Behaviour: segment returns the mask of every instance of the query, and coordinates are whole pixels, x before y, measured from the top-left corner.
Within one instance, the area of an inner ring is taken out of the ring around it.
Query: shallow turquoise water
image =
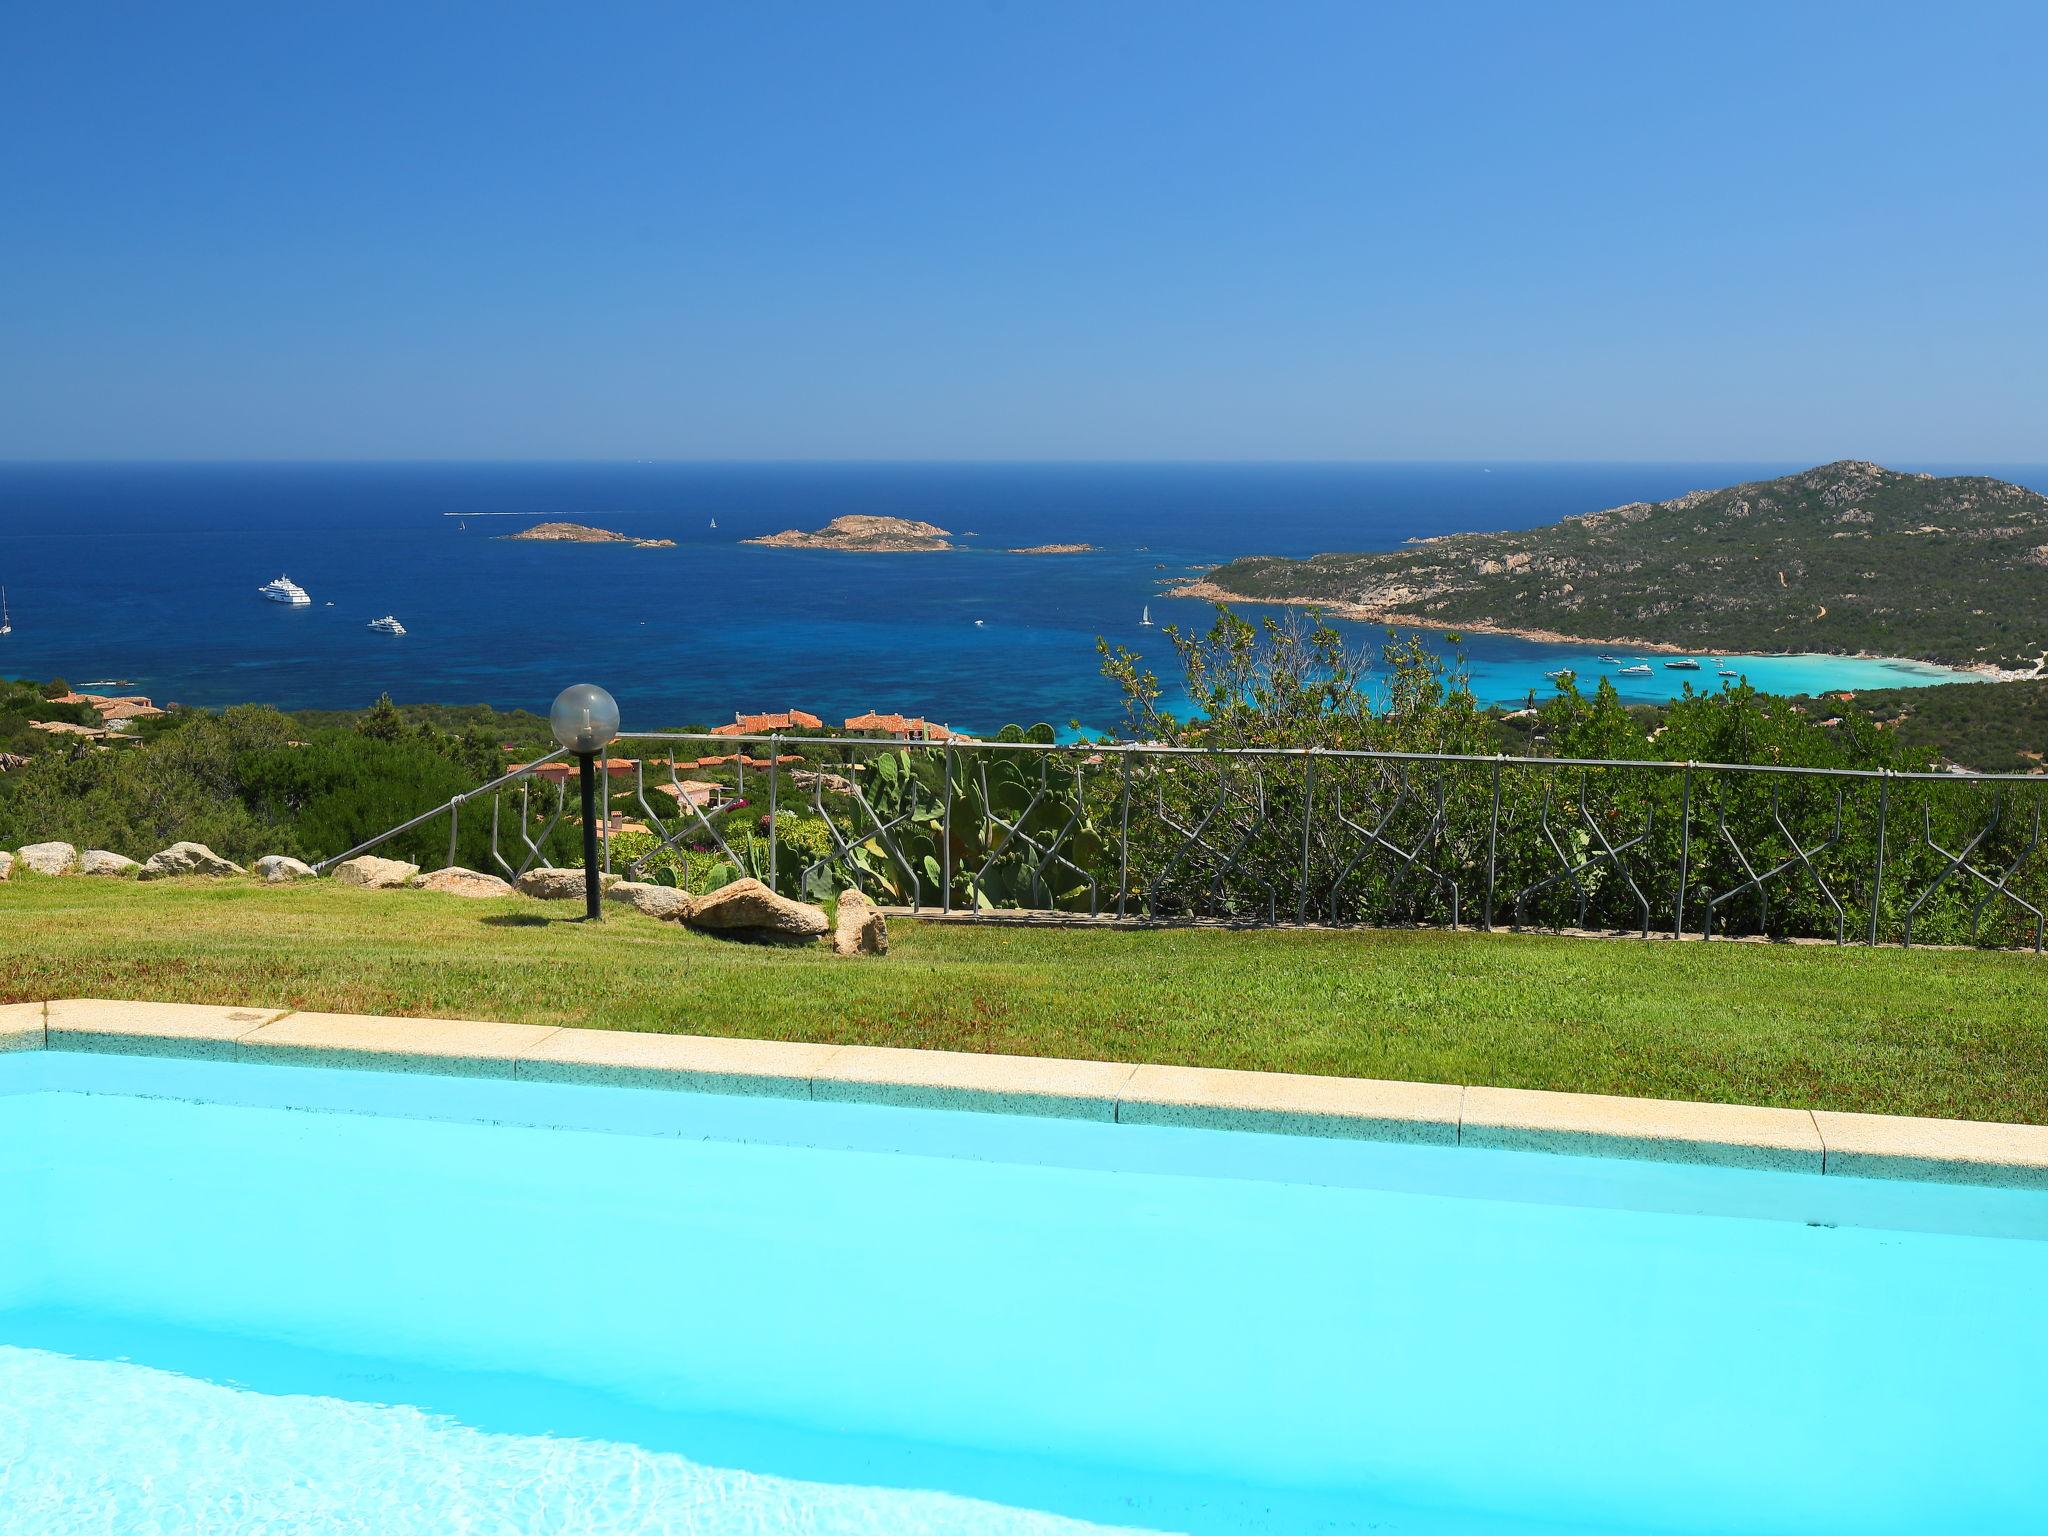
[[[0,1063],[0,1499],[8,1532],[173,1531],[1205,1532],[1803,1532],[2036,1531],[2048,1484],[2041,1385],[2048,1361],[2048,1195],[691,1095],[35,1053]]]

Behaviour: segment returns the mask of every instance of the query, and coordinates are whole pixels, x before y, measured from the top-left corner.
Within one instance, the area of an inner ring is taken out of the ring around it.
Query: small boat
[[[1153,627],[1154,622],[1150,617],[1149,605],[1145,605],[1140,622],[1141,627]]]
[[[973,621],[975,627],[985,627],[985,620],[977,619]]]
[[[715,517],[710,519],[709,526],[711,530],[716,530],[718,527]]]
[[[287,576],[282,576],[258,589],[260,595],[272,602],[290,606],[310,606],[311,600],[305,590]]]
[[[1700,662],[1690,658],[1681,658],[1664,661],[1663,665],[1667,670],[1696,671],[1701,670]]]
[[[393,616],[388,615],[369,621],[367,627],[378,632],[394,635],[404,635],[406,631],[402,624]]]
[[[1569,669],[1560,669],[1547,671],[1543,674],[1547,679],[1556,680],[1563,678],[1569,674]]]
[[[10,634],[12,628],[6,605],[5,591],[4,587],[0,587],[0,635]]]
[[[1637,664],[1621,667],[1618,676],[1648,676],[1653,675],[1653,668],[1646,663],[1637,663]]]
[[[1602,655],[1599,659],[1603,664],[1617,666],[1621,665],[1620,658],[1612,655]]]
[[[1724,678],[1733,678],[1741,675],[1737,670],[1729,667],[1724,662],[1717,659],[1717,675]]]

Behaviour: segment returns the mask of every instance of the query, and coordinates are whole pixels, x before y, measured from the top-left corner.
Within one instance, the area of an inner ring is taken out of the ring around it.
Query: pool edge
[[[805,1099],[1309,1137],[1399,1142],[1793,1172],[1842,1177],[2048,1190],[2048,1126],[1690,1102],[1507,1088],[1110,1062],[450,1020],[89,999],[0,1005],[0,1052],[50,1050],[193,1058]]]

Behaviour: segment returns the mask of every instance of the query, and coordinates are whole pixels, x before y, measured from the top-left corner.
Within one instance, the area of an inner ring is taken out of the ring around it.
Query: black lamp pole
[[[560,747],[579,759],[587,922],[601,922],[601,877],[599,868],[596,781],[598,753],[618,735],[619,715],[615,700],[603,689],[591,684],[577,684],[563,690],[552,704],[549,720],[551,733]]]
[[[581,806],[583,827],[583,850],[586,902],[586,921],[601,922],[601,889],[598,859],[598,833],[596,821],[596,784],[597,758],[595,753],[579,753]]]

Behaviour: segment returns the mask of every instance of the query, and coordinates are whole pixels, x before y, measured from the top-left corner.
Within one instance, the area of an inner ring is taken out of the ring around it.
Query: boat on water
[[[1621,665],[1620,658],[1612,655],[1602,655],[1599,659],[1603,664],[1617,666]]]
[[[710,519],[709,524],[709,528],[715,531],[718,527],[715,517]]]
[[[1547,670],[1543,675],[1548,679],[1555,680],[1561,679],[1570,674],[1570,669]]]
[[[1140,622],[1141,627],[1153,627],[1154,623],[1150,616],[1149,605],[1145,605],[1143,611]]]
[[[403,635],[407,632],[404,627],[394,616],[388,615],[369,621],[367,627],[378,632],[395,635]]]
[[[0,587],[0,635],[6,635],[11,633],[11,620],[8,614],[4,587]]]
[[[304,589],[287,576],[281,576],[258,589],[261,596],[270,601],[291,606],[307,606],[312,601]]]
[[[1646,662],[1641,662],[1619,668],[1619,676],[1648,676],[1653,675],[1653,668]]]
[[[973,621],[975,627],[985,627],[985,620],[981,619],[977,619]]]
[[[1699,662],[1690,658],[1679,658],[1665,661],[1663,664],[1666,669],[1686,671],[1697,671],[1702,669]]]

